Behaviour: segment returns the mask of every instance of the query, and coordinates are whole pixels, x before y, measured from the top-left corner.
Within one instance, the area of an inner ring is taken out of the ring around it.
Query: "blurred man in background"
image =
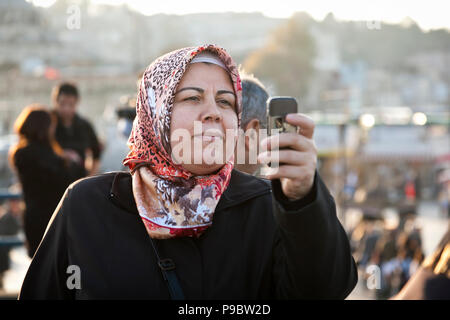
[[[100,154],[101,156],[101,145],[91,124],[76,113],[79,100],[79,93],[77,87],[70,83],[61,83],[53,89],[52,98],[54,109],[58,117],[58,124],[56,130],[56,140],[66,152],[71,154],[74,161],[79,163],[85,167],[85,175],[92,175],[98,173]]]
[[[238,151],[235,157],[235,168],[240,171],[255,175],[259,175],[259,170],[261,165],[257,163],[256,156],[259,150],[255,150],[259,144],[259,130],[267,128],[266,105],[269,95],[262,83],[256,78],[250,75],[242,74],[242,103],[243,107],[241,119],[241,127],[243,131],[240,134],[239,139],[238,148],[242,148],[241,158]],[[244,155],[243,151],[244,146],[245,146],[245,159],[241,159]]]

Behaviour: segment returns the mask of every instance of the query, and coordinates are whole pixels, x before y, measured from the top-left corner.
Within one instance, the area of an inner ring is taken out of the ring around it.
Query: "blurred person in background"
[[[117,124],[117,128],[121,136],[128,139],[132,129],[134,119],[136,115],[136,97],[127,95],[120,98],[120,104],[116,110],[116,115],[118,119]]]
[[[55,140],[56,117],[44,106],[35,104],[25,107],[14,123],[15,131],[19,137],[18,143],[11,147],[9,157],[12,168],[18,175],[25,203],[24,228],[29,257],[33,256],[40,242],[50,218],[65,190],[70,183],[83,176],[83,168],[78,162],[77,154],[68,150],[64,151]]]
[[[369,263],[375,249],[378,241],[382,234],[382,228],[378,219],[372,216],[364,215],[364,216],[359,223],[349,235],[353,244],[355,251],[354,256],[357,262],[358,266],[364,270]]]
[[[350,201],[353,199],[356,189],[357,191],[359,178],[357,172],[353,170],[351,170],[347,175],[345,184],[344,189],[344,194],[347,200]]]
[[[0,238],[3,236],[13,236],[18,234],[21,228],[21,223],[20,223],[22,212],[21,200],[18,198],[12,198],[7,200],[6,206],[0,206]],[[3,282],[4,274],[10,267],[10,262],[9,253],[12,247],[5,245],[0,245],[0,289],[4,288],[3,287]]]
[[[446,233],[441,240],[434,252],[425,259],[417,270],[398,294],[391,298],[395,300],[444,300],[450,300],[450,231],[448,228]]]
[[[437,187],[438,187],[437,194],[437,199],[439,203],[440,210],[443,217],[450,218],[450,169],[441,169],[437,176],[438,176]]]
[[[54,87],[52,94],[52,100],[54,108],[58,118],[55,136],[56,140],[63,149],[74,151],[78,157],[77,161],[85,167],[85,175],[94,175],[98,172],[102,147],[92,126],[88,121],[77,114],[77,108],[80,98],[78,88],[73,84],[65,82]]]
[[[118,119],[117,125],[119,133],[128,139],[130,134],[132,130],[133,122],[136,115],[136,95],[134,94],[132,95],[125,95],[120,98],[120,104],[116,110],[116,114]],[[139,86],[143,76],[144,72],[139,72],[136,81],[136,89],[139,90]]]
[[[269,97],[269,95],[263,84],[256,78],[252,75],[242,74],[242,102],[243,106],[241,120],[241,126],[242,130],[239,136],[240,141],[238,143],[245,145],[245,159],[241,162],[237,154],[236,153],[235,160],[236,162],[235,167],[236,169],[249,174],[258,176],[261,165],[256,161],[256,157],[251,158],[251,153],[257,156],[257,151],[250,148],[258,144],[254,142],[259,140],[259,129],[267,129],[267,120],[266,103]]]
[[[415,272],[423,260],[424,257],[422,249],[420,235],[416,229],[410,229],[406,223],[404,230],[398,230],[397,239],[397,255],[395,259],[393,259],[393,267],[391,279],[391,296],[399,291]]]
[[[381,288],[376,291],[376,296],[378,300],[383,300],[389,298],[392,294],[392,290],[394,290],[391,279],[392,280],[395,270],[397,266],[396,259],[397,255],[396,238],[396,231],[392,229],[384,229],[383,234],[377,242],[374,250],[372,255],[371,264],[375,264],[380,267],[381,275]]]
[[[413,179],[407,179],[405,183],[404,190],[405,197],[405,201],[408,203],[415,203],[416,199],[416,186]]]

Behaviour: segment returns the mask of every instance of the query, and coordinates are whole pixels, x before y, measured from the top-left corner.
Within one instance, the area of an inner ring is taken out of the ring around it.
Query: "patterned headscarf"
[[[228,186],[234,161],[232,157],[217,173],[205,176],[196,176],[179,165],[175,164],[171,158],[170,135],[171,116],[174,102],[175,91],[187,67],[195,56],[202,52],[212,53],[220,59],[226,67],[231,79],[236,97],[236,104],[239,122],[241,111],[241,97],[242,93],[241,82],[237,68],[231,57],[221,48],[214,45],[204,45],[206,46],[185,48],[171,52],[155,60],[144,72],[139,88],[136,105],[136,116],[128,142],[131,150],[123,162],[132,172],[132,188],[138,211],[150,236],[154,238],[164,239],[180,236],[198,236],[211,225],[215,208],[222,194]]]

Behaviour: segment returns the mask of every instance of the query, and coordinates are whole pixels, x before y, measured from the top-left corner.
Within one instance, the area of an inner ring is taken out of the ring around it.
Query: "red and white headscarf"
[[[195,176],[181,166],[174,163],[171,157],[170,136],[170,125],[175,91],[188,65],[197,62],[208,62],[220,65],[229,73],[236,96],[236,105],[239,119],[240,119],[242,90],[240,77],[235,63],[225,50],[214,45],[185,48],[171,52],[155,60],[145,71],[140,84],[136,104],[136,116],[128,142],[131,150],[123,162],[132,172],[132,188],[138,211],[150,236],[154,238],[164,239],[180,236],[198,236],[211,225],[216,205],[229,183],[234,160],[230,159],[217,173],[206,176]]]

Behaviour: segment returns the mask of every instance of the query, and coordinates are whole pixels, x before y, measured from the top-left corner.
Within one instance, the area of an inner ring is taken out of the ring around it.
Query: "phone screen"
[[[297,129],[296,126],[291,125],[285,121],[286,115],[290,113],[298,113],[298,105],[296,99],[292,97],[273,97],[268,100],[267,104],[268,130],[268,135],[278,134],[285,132],[296,132]]]

